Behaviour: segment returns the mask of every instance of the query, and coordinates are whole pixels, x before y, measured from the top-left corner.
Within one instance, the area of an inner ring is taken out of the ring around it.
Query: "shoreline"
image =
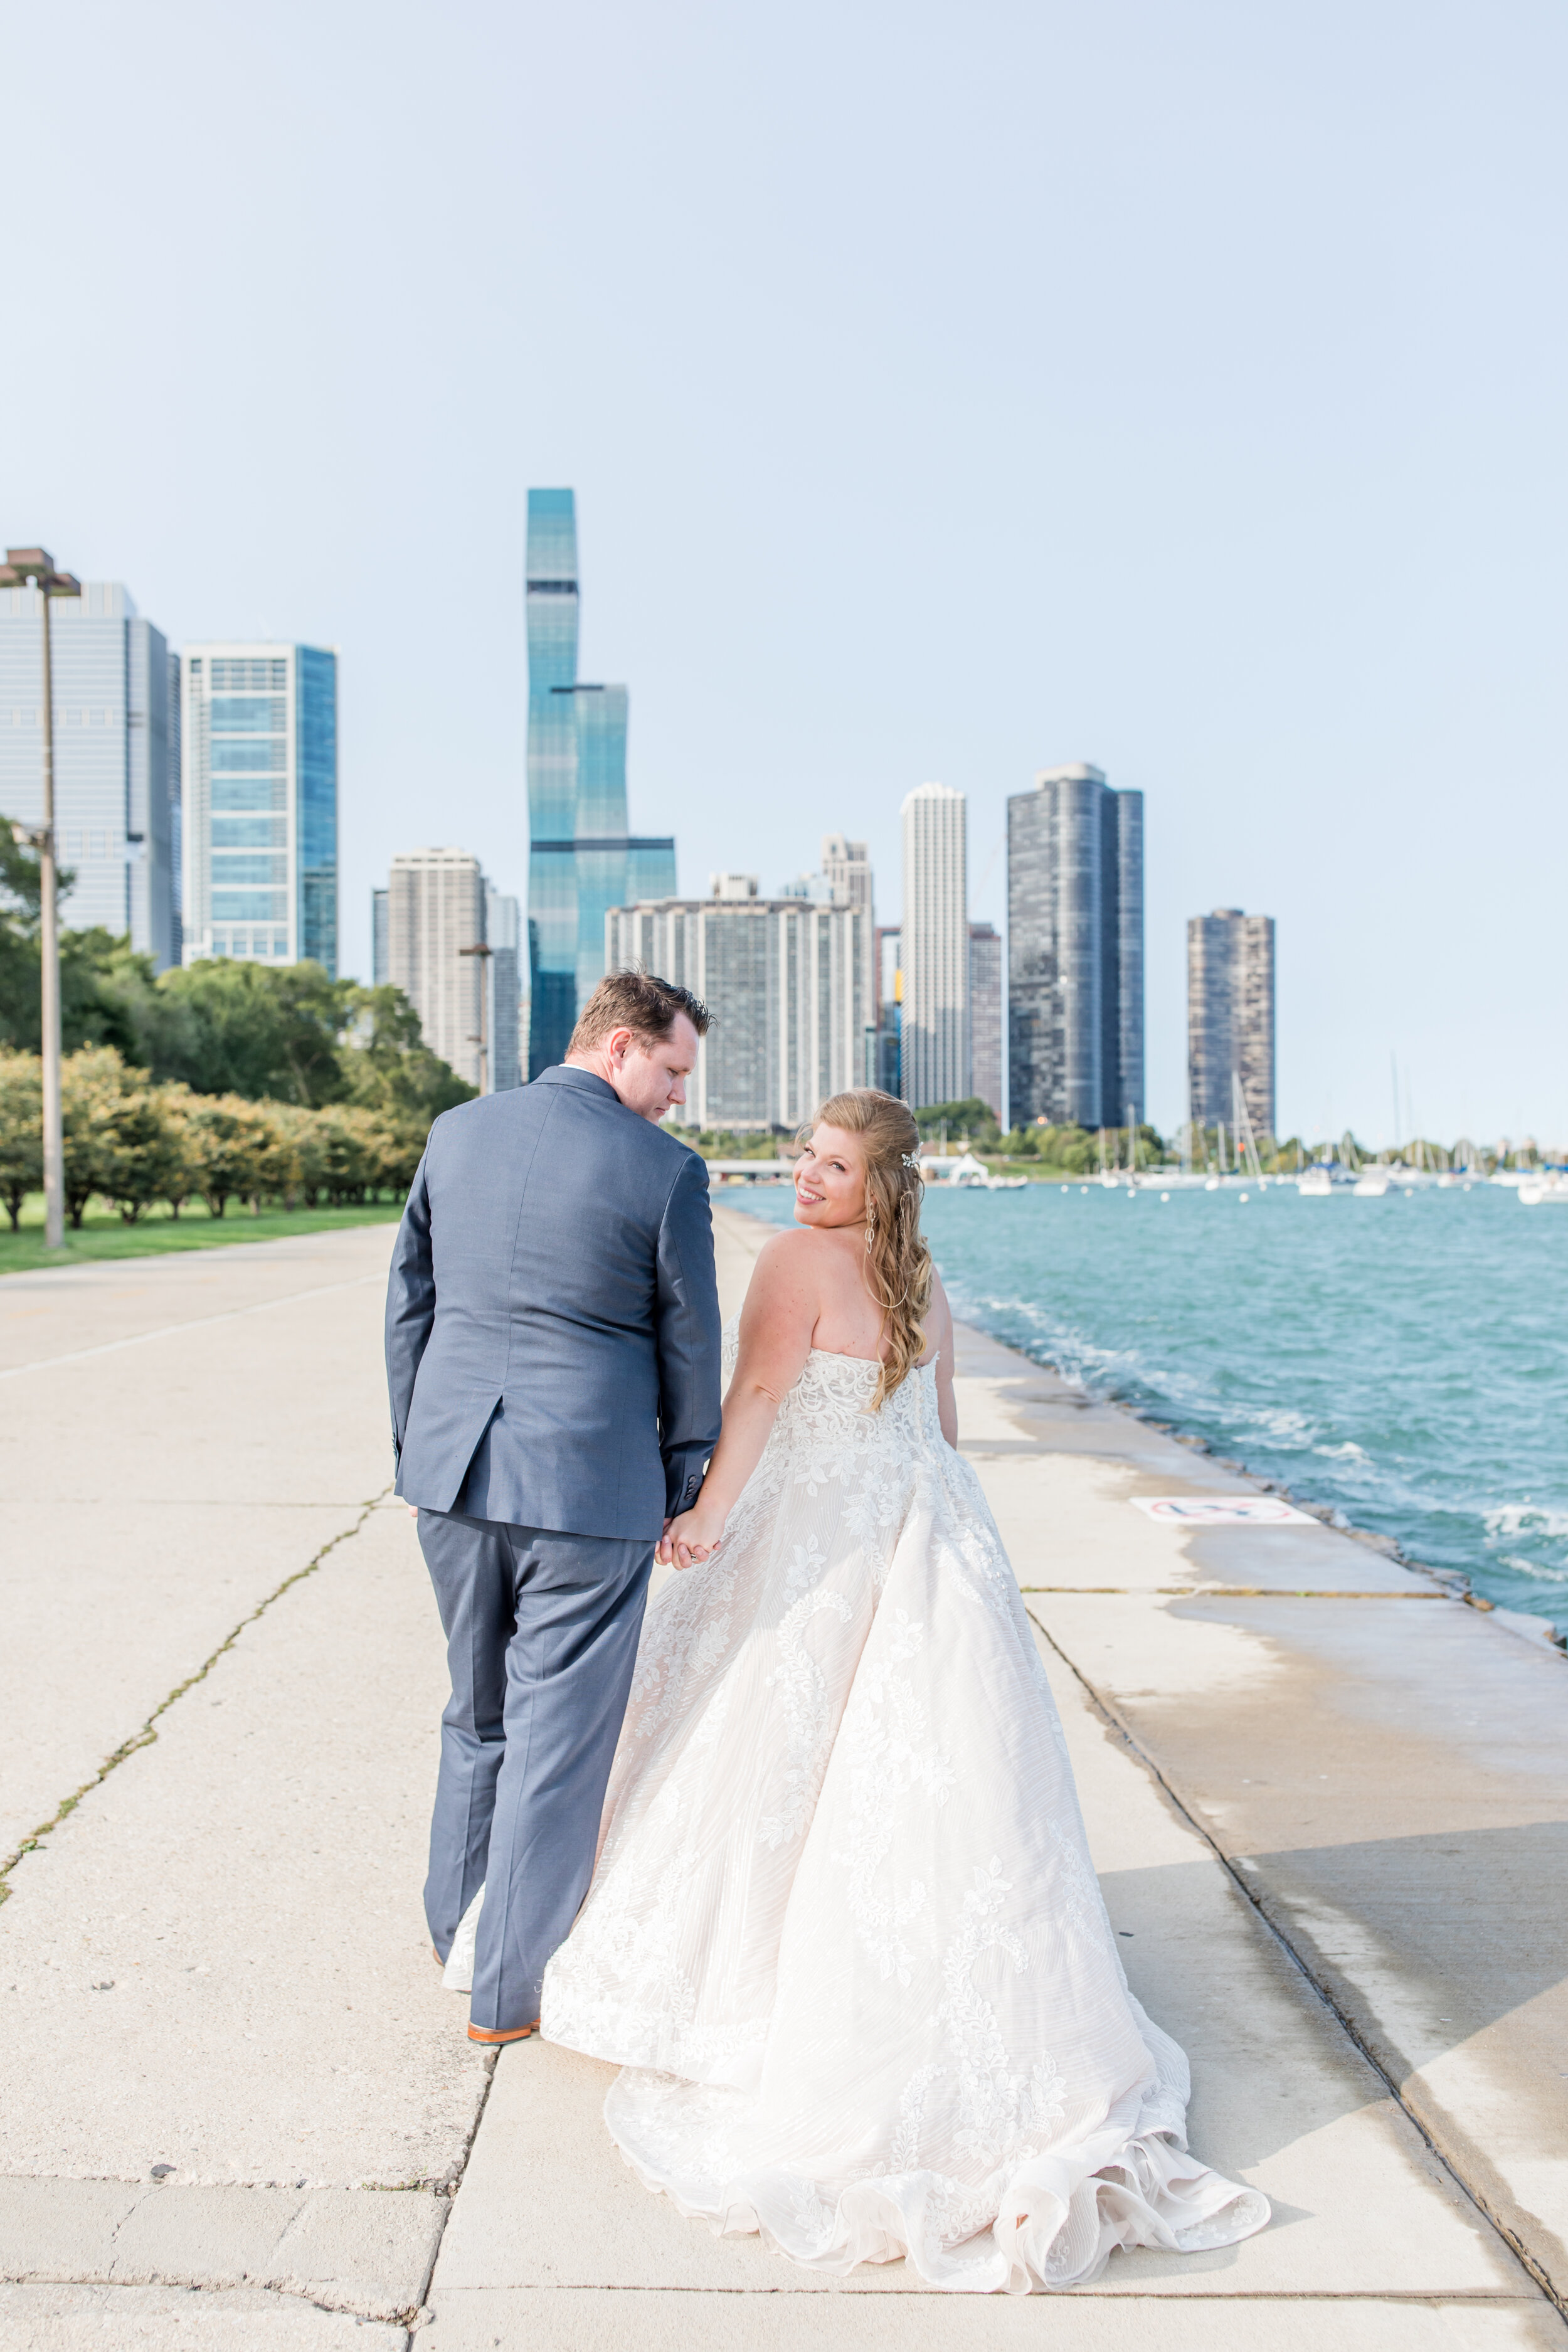
[[[1338,1504],[1325,1504],[1300,1493],[1288,1480],[1255,1468],[1237,1454],[1220,1452],[1211,1440],[1184,1425],[1169,1406],[1152,1406],[1107,1386],[1095,1388],[1064,1367],[1045,1347],[1039,1354],[975,1320],[965,1326],[1047,1372],[1085,1396],[1125,1414],[1263,1492],[1278,1496],[1334,1532],[1379,1554],[1412,1575],[1429,1578],[1447,1588],[1479,1614],[1492,1616],[1516,1637],[1550,1650],[1568,1662],[1568,1595],[1552,1615],[1494,1601],[1477,1589],[1473,1577],[1461,1569],[1433,1566],[1408,1550],[1399,1538],[1357,1525]],[[723,1198],[714,1197],[713,1208],[731,1209],[769,1231],[781,1230],[769,1217],[757,1216],[729,1197],[728,1186]]]

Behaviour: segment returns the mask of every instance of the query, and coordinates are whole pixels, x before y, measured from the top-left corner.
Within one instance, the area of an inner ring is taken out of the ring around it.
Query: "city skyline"
[[[1280,1119],[1317,1134],[1385,1125],[1390,1048],[1429,1132],[1568,1131],[1552,937],[1568,827],[1556,653],[1565,504],[1557,407],[1568,321],[1547,301],[1568,165],[1555,122],[1568,21],[1524,0],[1499,35],[1413,5],[1241,16],[1211,1],[1140,21],[1058,5],[920,21],[890,46],[883,21],[825,10],[725,21],[678,5],[645,44],[600,0],[540,18],[482,5],[439,28],[392,0],[370,39],[354,14],[308,17],[310,67],[219,16],[195,42],[178,15],[19,16],[10,28],[18,217],[6,252],[12,340],[50,362],[6,376],[8,537],[41,541],[82,579],[123,579],[172,645],[231,633],[340,646],[344,667],[342,969],[369,970],[369,890],[398,847],[458,829],[429,810],[433,779],[461,780],[461,836],[511,888],[524,884],[525,684],[518,583],[529,483],[574,483],[590,542],[582,674],[633,683],[637,825],[681,839],[683,891],[730,858],[742,794],[748,864],[781,877],[828,825],[867,841],[883,877],[879,919],[900,916],[898,803],[931,774],[969,793],[973,917],[998,921],[1005,802],[1037,768],[1082,754],[1149,795],[1149,1113],[1167,1130],[1185,1113],[1184,924],[1212,905],[1268,906],[1279,927]],[[180,300],[159,303],[103,228],[130,192],[139,218],[180,220]],[[289,248],[261,338],[234,257]],[[1475,828],[1475,778],[1505,773],[1519,822]],[[1051,142],[1038,139],[1039,91],[1054,92]],[[426,578],[437,547],[462,587]]]

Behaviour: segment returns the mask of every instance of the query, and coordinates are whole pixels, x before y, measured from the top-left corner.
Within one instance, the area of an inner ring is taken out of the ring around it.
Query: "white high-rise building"
[[[486,945],[487,887],[478,858],[458,847],[433,847],[398,855],[392,861],[388,887],[388,977],[405,994],[419,1015],[425,1043],[470,1085],[480,1086],[480,1013],[489,986],[482,976],[487,959],[461,950]]]
[[[226,958],[279,964],[311,959],[337,976],[337,655],[331,649],[288,644],[225,642],[193,645],[182,649],[183,961]]]
[[[606,971],[641,969],[694,991],[710,1008],[713,1024],[702,1041],[685,1109],[672,1114],[672,1124],[734,1130],[795,1127],[829,1094],[865,1084],[866,1032],[873,1018],[874,945],[868,909],[784,898],[766,898],[718,889],[710,900],[668,899],[611,910],[606,919]],[[716,885],[752,877],[714,877]]]
[[[170,657],[163,635],[141,616],[123,584],[88,581],[79,597],[55,597],[50,615],[57,836],[60,863],[76,876],[60,919],[74,929],[102,926],[152,958],[160,971],[178,960],[177,823],[179,772]],[[0,812],[12,820],[35,826],[42,820],[42,596],[25,587],[0,590]]]
[[[932,782],[912,791],[902,803],[903,869],[901,1050],[902,1097],[913,1108],[967,1098],[971,1095],[970,961],[966,861],[966,801],[963,793]]]

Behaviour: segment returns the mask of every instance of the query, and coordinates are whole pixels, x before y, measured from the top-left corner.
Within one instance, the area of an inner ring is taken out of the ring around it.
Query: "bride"
[[[1017,1586],[974,1473],[957,1453],[951,1314],[921,1233],[917,1128],[905,1105],[869,1090],[824,1103],[796,1169],[797,1227],[769,1241],[750,1282],[719,1445],[695,1507],[670,1525],[660,1556],[682,1569],[650,1608],[605,1811],[596,1874],[574,1929],[545,1973],[542,2036],[623,2068],[605,2101],[608,2129],[643,2182],[721,2232],[755,2232],[798,2263],[829,2273],[902,2257],[931,2286],[980,2291],[1068,2287],[1095,2277],[1118,2245],[1193,2250],[1229,2244],[1265,2225],[1268,2203],[1185,2154],[1186,2061],[1129,1992],[1089,1856],[1065,1744]]]

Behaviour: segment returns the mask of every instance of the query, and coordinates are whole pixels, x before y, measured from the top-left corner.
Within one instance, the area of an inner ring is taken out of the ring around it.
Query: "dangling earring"
[[[868,1208],[866,1236],[866,1253],[870,1254],[873,1247],[876,1223],[874,1203]]]

